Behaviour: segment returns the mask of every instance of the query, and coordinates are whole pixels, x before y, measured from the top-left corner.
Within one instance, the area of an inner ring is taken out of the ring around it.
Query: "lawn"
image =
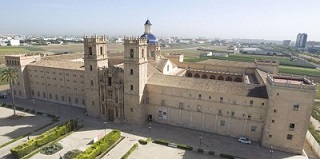
[[[314,77],[320,77],[320,70],[316,69],[306,68],[299,67],[285,66],[279,66],[279,73],[292,74],[298,75],[302,75]]]

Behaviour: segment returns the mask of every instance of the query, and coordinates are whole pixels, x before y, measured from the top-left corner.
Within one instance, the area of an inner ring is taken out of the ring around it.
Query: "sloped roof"
[[[232,95],[230,94],[241,96],[254,97],[259,98],[263,98],[267,99],[268,98],[265,86],[235,82],[224,81],[207,79],[195,78],[183,77],[177,76],[173,76],[158,74],[153,74],[149,79],[147,83],[147,85],[151,85],[164,86],[178,88],[203,91],[217,93],[225,94]]]

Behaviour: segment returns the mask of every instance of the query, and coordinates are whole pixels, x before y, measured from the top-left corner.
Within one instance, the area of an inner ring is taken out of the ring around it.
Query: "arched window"
[[[219,76],[218,79],[219,80],[224,80],[224,77],[223,76]]]
[[[189,72],[187,75],[187,77],[192,77],[192,73]]]
[[[239,77],[237,77],[233,80],[236,82],[242,82],[242,79]]]
[[[200,77],[206,79],[208,78],[206,74],[204,74]]]
[[[100,55],[103,55],[103,47],[100,47]]]
[[[141,57],[143,58],[144,56],[144,49],[142,49]]]
[[[226,80],[227,81],[232,81],[232,78],[231,77],[227,77]]]
[[[200,76],[197,72],[194,76],[196,78],[200,78]]]
[[[130,58],[133,58],[134,56],[134,52],[132,48],[130,51]]]
[[[215,77],[216,76],[212,75],[208,78],[213,79],[215,79]]]

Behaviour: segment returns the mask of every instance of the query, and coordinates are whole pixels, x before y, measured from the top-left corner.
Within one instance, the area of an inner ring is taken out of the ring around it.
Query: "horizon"
[[[144,23],[148,18],[151,22],[153,27],[152,32],[157,38],[164,37],[177,37],[196,38],[201,37],[227,39],[259,39],[280,41],[285,40],[290,40],[295,41],[298,34],[303,33],[308,34],[308,41],[320,41],[320,22],[311,17],[315,15],[320,15],[320,10],[316,7],[320,5],[320,1],[313,0],[299,1],[292,2],[288,0],[280,1],[273,0],[267,1],[258,1],[249,0],[245,3],[232,0],[226,2],[218,0],[211,1],[207,0],[195,1],[183,1],[183,5],[179,2],[173,2],[145,1],[141,0],[137,1],[113,1],[107,2],[100,0],[92,2],[81,0],[73,0],[65,1],[59,0],[52,2],[43,2],[39,0],[23,1],[24,0],[2,1],[4,7],[0,12],[3,16],[1,20],[3,25],[0,34],[44,35],[50,35],[54,36],[63,35],[73,35],[80,36],[85,35],[102,34],[110,36],[138,36],[143,34],[144,30]]]

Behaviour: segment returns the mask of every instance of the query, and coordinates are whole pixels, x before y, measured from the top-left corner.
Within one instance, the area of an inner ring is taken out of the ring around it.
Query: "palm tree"
[[[16,68],[6,67],[2,69],[1,68],[0,75],[0,79],[1,81],[9,83],[10,85],[11,94],[13,107],[14,113],[13,115],[16,115],[16,109],[15,104],[14,95],[12,87],[12,84],[17,80],[18,76],[18,70]]]

